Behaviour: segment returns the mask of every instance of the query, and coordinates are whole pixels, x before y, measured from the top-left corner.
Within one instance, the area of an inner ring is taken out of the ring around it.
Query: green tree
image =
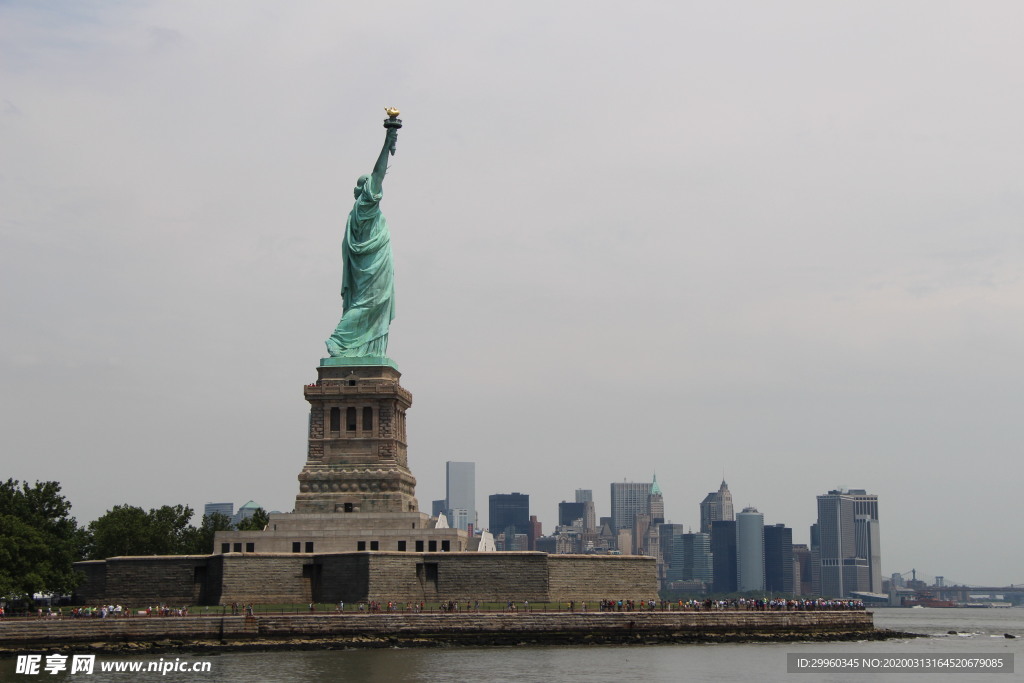
[[[102,516],[88,525],[91,536],[90,559],[101,559],[114,556],[141,554],[151,554],[140,550],[148,541],[148,518],[144,509],[135,506],[119,505],[109,510]]]
[[[94,559],[125,555],[165,555],[186,553],[190,550],[195,530],[189,523],[193,515],[192,508],[183,505],[165,506],[147,511],[138,507],[119,504],[88,525],[93,539],[89,555]]]
[[[214,542],[214,536],[217,531],[230,530],[234,528],[229,517],[220,513],[215,512],[203,517],[199,527],[190,527],[191,531],[186,534],[185,547],[183,551],[187,554],[209,554],[213,552]]]
[[[87,538],[70,514],[71,505],[60,493],[59,482],[36,482],[33,486],[12,479],[0,484],[0,597],[29,597],[34,593],[68,594],[80,578],[71,565],[81,558]]]
[[[150,520],[150,539],[151,553],[160,555],[179,554],[187,552],[187,540],[189,536],[191,527],[190,523],[195,512],[188,506],[178,504],[174,506],[163,506],[149,511]]]
[[[262,508],[258,508],[251,517],[241,520],[237,525],[238,531],[260,531],[264,529],[269,522],[269,514]]]

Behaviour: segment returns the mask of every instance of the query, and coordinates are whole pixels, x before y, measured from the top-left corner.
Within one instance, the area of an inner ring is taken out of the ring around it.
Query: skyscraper
[[[234,504],[229,502],[227,503],[206,503],[204,507],[204,516],[209,516],[215,513],[218,513],[230,519],[234,514]]]
[[[538,519],[536,515],[529,515],[528,542],[528,550],[532,551],[536,549],[536,539],[543,537],[542,524]]]
[[[700,504],[701,526],[700,533],[711,533],[713,521],[731,521],[735,520],[732,496],[724,479],[723,480],[718,491],[709,493]]]
[[[682,524],[657,524],[657,544],[658,566],[664,570],[657,575],[658,579],[669,579],[669,570],[673,563],[672,554],[675,550],[676,544],[676,539],[686,533],[686,527]]]
[[[736,517],[737,590],[741,592],[763,591],[765,587],[764,570],[764,533],[763,514],[752,507],[746,507]]]
[[[789,595],[795,594],[794,553],[792,541],[792,529],[782,524],[764,527],[765,587],[767,591]]]
[[[656,525],[663,524],[665,520],[663,495],[656,478],[656,473],[653,477],[648,500],[648,512],[651,517],[651,524]]]
[[[793,567],[794,571],[793,592],[796,595],[813,595],[813,585],[811,552],[808,545],[800,544],[792,544],[793,558]]]
[[[575,520],[584,520],[586,513],[586,504],[583,502],[569,502],[563,501],[558,504],[558,526],[572,526]]]
[[[244,520],[247,520],[253,517],[257,511],[261,509],[261,506],[251,500],[239,507],[231,519],[233,525],[237,525]]]
[[[627,529],[633,529],[636,515],[649,513],[649,504],[648,499],[651,494],[652,483],[614,482],[611,485],[611,506],[612,526],[614,530]]]
[[[456,528],[466,529],[470,523],[476,528],[477,522],[477,516],[475,504],[475,462],[465,462],[447,461],[446,466],[446,510],[465,510],[464,514],[449,514],[449,520],[453,528],[457,524],[452,522],[452,518],[458,519],[462,525]]]
[[[810,583],[809,587],[804,587],[804,594],[819,596],[823,594],[821,588],[821,564],[820,559],[821,555],[819,526],[817,522],[810,526],[809,531]]]
[[[514,492],[509,494],[494,494],[489,497],[489,527],[492,534],[496,535],[505,533],[507,539],[516,534],[528,535],[531,529],[529,507],[529,495]]]
[[[854,499],[854,520],[857,556],[866,558],[868,562],[868,586],[866,590],[870,592],[882,593],[882,586],[877,495],[868,494],[863,490],[849,490],[848,495]]]
[[[660,556],[656,549],[659,543],[657,534],[658,524],[664,523],[664,504],[661,490],[655,478],[651,483],[616,482],[611,484],[612,525],[617,537],[616,547],[623,553],[642,554],[653,556]],[[629,543],[625,541],[628,535]]]
[[[674,536],[671,564],[668,576],[669,580],[698,580],[710,586],[713,580],[713,560],[710,535],[701,533],[685,533]]]
[[[459,508],[448,508],[446,515],[450,528],[455,528],[469,530],[470,524],[467,510]]]
[[[877,496],[868,494],[862,489],[850,490],[834,490],[817,497],[818,515],[817,529],[818,543],[816,561],[820,578],[820,591],[824,597],[845,597],[855,591],[881,591],[878,513]],[[812,537],[812,552],[815,550]]]
[[[593,492],[589,489],[577,489],[575,492],[575,501],[584,505],[583,526],[585,531],[590,532],[595,532],[597,527],[596,511],[593,500]]]
[[[729,521],[720,520],[711,522],[711,550],[713,558],[713,593],[732,593],[737,591],[737,544],[736,521]]]

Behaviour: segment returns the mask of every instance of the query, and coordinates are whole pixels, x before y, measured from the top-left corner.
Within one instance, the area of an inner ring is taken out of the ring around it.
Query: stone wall
[[[373,552],[318,556],[316,561],[320,568],[316,594],[317,601],[334,603],[340,600],[350,603],[362,601],[434,602],[442,600],[479,600],[485,602],[513,600],[519,602],[526,600],[538,602],[549,599],[547,556],[541,553],[401,553]]]
[[[100,643],[112,648],[153,644],[165,647],[270,646],[298,642],[307,647],[317,643],[323,647],[338,646],[422,645],[427,642],[482,644],[618,642],[689,642],[783,640],[838,640],[895,637],[903,634],[875,631],[870,611],[761,612],[669,612],[523,612],[366,614],[362,613],[299,615],[151,617],[7,620],[4,624],[0,652],[22,652],[33,645],[49,647],[64,643],[85,643],[94,652]]]
[[[325,420],[324,409],[322,405],[312,405],[309,423],[309,432],[308,461],[321,460],[324,454],[324,445],[323,440],[325,435],[324,420]]]
[[[241,616],[171,617],[137,615],[130,617],[43,619],[7,620],[3,625],[3,637],[0,641],[0,652],[7,650],[15,652],[31,643],[43,644],[51,648],[60,643],[142,643],[169,640],[220,641],[226,639],[239,639],[254,638],[258,632],[256,620]]]
[[[335,603],[341,601],[352,603],[368,599],[370,578],[370,555],[366,553],[347,553],[318,557],[319,575],[315,590],[317,602]]]
[[[619,612],[493,612],[364,614],[270,615],[258,617],[260,635],[268,638],[297,637],[314,633],[320,635],[347,635],[370,634],[389,636],[400,634],[418,637],[473,635],[509,635],[515,638],[557,634],[583,637],[610,634],[673,635],[685,640],[697,640],[706,635],[720,636],[735,635],[761,636],[784,634],[863,634],[874,632],[872,613],[864,611],[807,611],[781,612],[729,611],[695,612],[691,611]]]
[[[549,600],[548,554],[534,552],[512,552],[508,553],[455,553],[424,556],[423,562],[437,564],[437,594],[439,599],[447,600],[518,601],[529,600],[535,602]]]
[[[658,593],[656,562],[655,558],[640,556],[583,555],[553,555],[547,555],[549,568],[550,594],[552,600],[563,600],[588,601],[595,605],[602,599],[647,599],[656,597]]]
[[[76,588],[73,594],[74,601],[78,604],[89,604],[97,602],[106,594],[106,562],[102,560],[75,562],[74,569],[82,573],[84,578]]]
[[[219,603],[307,603],[313,601],[313,583],[316,573],[313,556],[300,554],[264,555],[217,555],[222,563]]]
[[[81,602],[138,605],[159,604],[182,605],[199,604],[204,598],[203,589],[206,584],[206,567],[210,556],[149,556],[145,557],[116,557],[100,562],[75,563],[76,568],[84,571],[88,579],[79,587],[75,594]]]
[[[207,565],[206,578],[206,584],[203,588],[202,599],[198,604],[203,605],[218,605],[227,604],[222,599],[224,568],[223,559],[215,555],[210,557]]]
[[[399,553],[372,553],[367,556],[367,593],[365,599],[383,602],[394,600],[415,602],[434,599],[429,592],[425,592],[425,586],[421,579],[422,571],[417,574],[417,565],[422,562],[425,555],[418,553]]]
[[[124,557],[75,565],[88,577],[76,594],[80,603],[203,605],[239,603],[284,603],[381,601],[422,602],[448,601],[519,602],[599,601],[603,598],[644,599],[657,597],[656,569],[653,558],[622,556],[569,556],[530,552],[488,553],[464,552],[415,553],[382,551],[320,554],[267,553],[221,554],[205,556]]]

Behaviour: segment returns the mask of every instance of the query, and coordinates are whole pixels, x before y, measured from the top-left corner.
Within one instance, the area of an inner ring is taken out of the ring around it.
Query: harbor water
[[[858,642],[814,643],[765,643],[595,646],[435,647],[392,649],[202,653],[176,652],[142,656],[99,655],[92,675],[59,672],[55,674],[16,675],[14,658],[0,661],[0,680],[97,681],[192,681],[320,683],[330,681],[389,683],[432,681],[463,683],[471,681],[616,682],[632,680],[655,681],[756,681],[760,683],[811,681],[1011,681],[1024,674],[1024,607],[996,609],[879,609],[875,611],[875,627],[920,634],[924,637]],[[987,654],[1014,654],[1016,673],[913,674],[909,673],[787,673],[787,656],[791,652],[818,658],[825,655],[862,656],[867,654],[972,657]],[[162,662],[183,668],[208,662],[209,672],[176,671],[160,672],[100,671],[103,662]],[[42,655],[60,653],[60,649],[33,651]]]

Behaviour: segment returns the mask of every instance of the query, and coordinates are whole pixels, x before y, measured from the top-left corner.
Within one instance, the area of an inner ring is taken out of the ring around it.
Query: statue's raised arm
[[[383,180],[386,174],[388,155],[395,155],[398,130],[402,125],[401,120],[397,118],[400,113],[398,109],[392,107],[385,110],[389,117],[384,124],[386,131],[385,141],[371,175],[375,192],[381,192]]]
[[[383,180],[387,170],[387,162],[389,154],[393,155],[395,152],[397,137],[397,128],[388,128],[386,134],[385,141],[371,175],[374,191],[379,193],[382,189]]]
[[[388,225],[378,206],[383,196],[382,188],[389,154],[394,154],[398,129],[402,124],[397,109],[387,109],[389,119],[383,124],[387,130],[384,144],[371,174],[360,176],[354,189],[355,203],[348,217],[342,248],[343,271],[341,292],[343,313],[340,321],[326,344],[331,357],[361,359],[364,363],[388,363],[386,356],[389,326],[394,317],[394,277]]]

